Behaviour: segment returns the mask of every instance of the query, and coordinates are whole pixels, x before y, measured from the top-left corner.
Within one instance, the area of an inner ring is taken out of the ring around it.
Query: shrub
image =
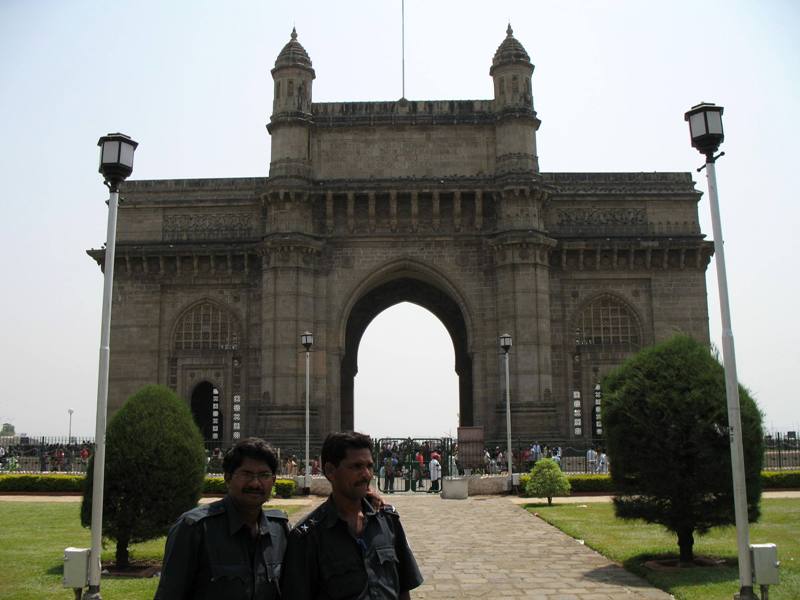
[[[103,534],[116,541],[116,561],[119,566],[128,565],[128,544],[153,539],[166,534],[171,524],[184,512],[196,506],[203,488],[206,461],[203,441],[187,405],[170,390],[162,386],[147,386],[131,397],[110,421],[106,436],[106,455],[103,512]],[[91,526],[92,477],[86,483],[81,511],[81,521],[84,526]],[[95,454],[90,459],[88,472],[93,473]]]
[[[223,477],[219,476],[207,476],[204,483],[203,493],[208,494],[225,494],[227,490]]]
[[[800,471],[790,471],[770,472],[766,471],[761,473],[762,484],[765,489],[800,489]]]
[[[660,524],[677,534],[681,562],[693,561],[694,533],[704,534],[712,527],[734,523],[733,497],[724,369],[712,355],[709,348],[687,336],[677,336],[661,344],[643,350],[607,376],[603,382],[605,431],[613,483],[619,494],[614,500],[617,517],[628,519],[639,519]],[[763,458],[763,442],[760,413],[746,390],[740,386],[741,427],[745,459],[747,498],[750,520],[758,520],[761,488],[760,472]]]
[[[530,480],[530,473],[522,473],[519,477],[519,492],[522,497],[528,497],[527,492],[527,485]]]
[[[275,495],[281,498],[291,498],[294,494],[296,490],[296,482],[291,479],[279,479],[275,482],[274,491]]]
[[[538,460],[530,473],[530,479],[526,484],[526,495],[533,497],[547,497],[548,504],[552,504],[552,497],[557,496],[565,496],[569,495],[571,487],[569,481],[556,461],[548,458]]]
[[[580,474],[578,475],[569,475],[568,477],[572,490],[572,494],[585,493],[602,493],[613,494],[615,490],[611,476],[604,474]]]
[[[85,475],[56,475],[15,474],[11,475],[0,475],[0,492],[78,492],[82,491],[85,480]]]

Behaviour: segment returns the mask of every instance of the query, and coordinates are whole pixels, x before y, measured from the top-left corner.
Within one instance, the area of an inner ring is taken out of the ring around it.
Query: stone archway
[[[347,322],[345,336],[345,345],[340,374],[341,426],[342,430],[352,430],[354,423],[354,379],[358,371],[357,359],[359,346],[365,330],[375,317],[388,308],[402,302],[409,302],[420,306],[430,311],[443,323],[453,342],[455,358],[455,370],[459,378],[459,426],[472,426],[474,417],[473,401],[472,360],[468,350],[468,339],[466,322],[460,307],[449,295],[427,282],[411,277],[401,277],[379,285],[365,294],[354,304]]]
[[[193,388],[190,402],[191,412],[204,440],[222,439],[223,429],[222,413],[220,409],[220,393],[218,388],[209,381],[202,381]]]

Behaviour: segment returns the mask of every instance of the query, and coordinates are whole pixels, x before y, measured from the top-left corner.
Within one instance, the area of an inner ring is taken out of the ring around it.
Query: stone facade
[[[311,372],[311,440],[318,441],[327,431],[353,426],[353,382],[359,341],[370,321],[385,308],[404,300],[423,305],[442,320],[454,343],[462,425],[483,425],[488,439],[504,437],[504,371],[497,335],[509,331],[514,339],[510,363],[514,435],[527,439],[588,438],[594,433],[594,386],[608,370],[638,349],[682,331],[708,341],[705,273],[713,248],[698,228],[697,193],[689,173],[539,173],[535,138],[539,124],[531,92],[532,63],[509,29],[489,69],[495,88],[493,100],[312,103],[313,64],[294,33],[275,63],[269,178],[131,181],[122,187],[112,319],[109,407],[113,413],[140,386],[154,382],[170,386],[191,404],[208,437],[228,442],[240,435],[261,435],[278,445],[298,447],[305,428],[304,356],[298,337],[305,329],[315,333]],[[100,263],[103,250],[89,252]]]

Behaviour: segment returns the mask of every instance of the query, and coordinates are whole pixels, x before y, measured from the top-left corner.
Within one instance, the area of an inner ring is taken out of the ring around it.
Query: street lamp
[[[72,416],[74,412],[75,411],[71,408],[68,409],[69,418],[69,422],[68,437],[67,444],[70,444],[72,439],[71,432]]]
[[[713,156],[724,139],[721,116],[724,108],[710,103],[700,103],[685,113],[685,120],[689,122],[692,146],[705,156],[714,243],[722,326],[722,338],[723,360],[725,375],[732,472],[740,586],[739,599],[755,599],[752,586],[752,569],[749,545],[748,515],[741,427],[740,404],[733,337],[731,323],[722,233],[716,182],[715,160],[723,154]]]
[[[505,379],[506,401],[507,446],[507,460],[509,475],[509,479],[510,489],[513,489],[513,458],[511,442],[511,422],[510,399],[509,361],[509,351],[512,345],[512,338],[510,334],[504,333],[499,337],[500,346],[504,353],[505,357]]]
[[[309,443],[310,421],[309,413],[310,395],[310,350],[314,343],[313,334],[306,330],[301,336],[301,344],[305,349],[305,450],[305,463],[304,486],[304,493],[309,495],[311,481],[309,455]]]
[[[117,213],[119,197],[119,185],[132,173],[134,153],[138,143],[122,133],[113,133],[100,138],[97,145],[101,148],[99,171],[103,176],[105,185],[109,188],[107,236],[105,254],[103,299],[101,321],[101,338],[99,354],[99,366],[95,439],[96,445],[94,459],[91,528],[91,550],[87,600],[101,600],[100,588],[103,499],[106,420],[108,393],[109,348],[111,309],[115,252]]]

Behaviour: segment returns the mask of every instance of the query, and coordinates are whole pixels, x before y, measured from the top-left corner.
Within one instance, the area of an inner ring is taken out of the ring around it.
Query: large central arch
[[[367,327],[375,317],[388,308],[402,302],[411,302],[429,310],[442,322],[449,334],[454,346],[455,370],[459,378],[459,426],[473,425],[473,402],[472,361],[468,349],[467,325],[460,306],[447,294],[428,282],[409,276],[402,276],[379,285],[361,296],[352,308],[346,325],[344,354],[341,364],[340,390],[341,406],[341,425],[343,430],[352,430],[354,423],[354,378],[358,371],[357,359],[360,342]]]

